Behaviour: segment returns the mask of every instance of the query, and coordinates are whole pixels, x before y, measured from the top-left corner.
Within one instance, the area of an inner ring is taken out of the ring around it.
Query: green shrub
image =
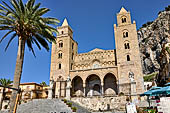
[[[121,92],[120,91],[119,96],[124,96],[124,94],[125,93]]]
[[[156,72],[149,74],[145,76],[144,77],[144,82],[152,82],[155,78],[155,77],[158,73],[159,72]]]
[[[63,99],[64,103],[67,103],[67,100],[65,99]]]
[[[72,106],[72,103],[70,102],[66,104],[70,107]]]
[[[76,107],[72,107],[73,112],[76,112],[77,108]]]

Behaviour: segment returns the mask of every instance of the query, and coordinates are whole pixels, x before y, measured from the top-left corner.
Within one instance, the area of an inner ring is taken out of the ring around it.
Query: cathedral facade
[[[126,95],[131,94],[133,88],[133,93],[138,94],[142,93],[144,91],[143,78],[142,68],[140,56],[138,40],[137,36],[136,25],[135,21],[131,22],[131,16],[129,11],[127,11],[122,7],[120,11],[117,15],[117,24],[118,25],[114,24],[114,30],[116,46],[116,49],[112,50],[95,49],[86,53],[78,54],[78,44],[73,38],[73,32],[66,19],[63,22],[62,26],[58,27],[57,29],[59,33],[56,39],[56,44],[52,43],[51,57],[51,61],[50,80],[54,81],[53,87],[53,91],[54,97],[65,97],[66,95],[67,78],[71,79],[71,97],[106,96],[115,96],[121,93]],[[134,87],[130,84],[135,84]]]

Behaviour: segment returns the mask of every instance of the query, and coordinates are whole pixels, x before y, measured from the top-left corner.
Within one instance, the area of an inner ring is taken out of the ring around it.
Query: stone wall
[[[107,109],[114,110],[112,109],[117,110],[119,110],[124,111],[125,109],[126,100],[126,96],[120,96],[118,97],[97,97],[87,98],[87,97],[85,98],[81,97],[81,98],[79,97],[71,98],[71,100],[77,103],[91,111],[99,111],[99,107],[102,110],[109,110]]]
[[[116,65],[115,56],[115,51],[113,50],[104,50],[96,48],[96,49],[93,50],[87,53],[85,53],[77,54],[74,61],[73,68],[74,66],[73,70],[83,70],[88,69],[101,68],[112,67]]]

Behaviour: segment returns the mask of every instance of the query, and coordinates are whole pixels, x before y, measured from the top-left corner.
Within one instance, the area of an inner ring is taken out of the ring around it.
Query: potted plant
[[[64,103],[67,103],[67,100],[65,99],[63,99]]]
[[[76,112],[77,108],[76,107],[72,107],[72,111],[75,112]]]
[[[69,106],[67,107],[71,107],[72,105],[72,103],[70,102],[66,104]]]
[[[124,94],[125,93],[121,92],[120,91],[119,96],[124,96]]]

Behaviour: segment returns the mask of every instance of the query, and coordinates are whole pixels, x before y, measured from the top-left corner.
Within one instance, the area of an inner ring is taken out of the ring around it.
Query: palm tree
[[[25,45],[26,43],[30,51],[32,51],[32,52],[35,57],[35,54],[33,48],[33,44],[35,44],[40,50],[42,45],[47,51],[49,51],[49,47],[47,42],[55,42],[55,37],[54,35],[58,33],[55,27],[54,29],[54,25],[56,25],[60,22],[56,18],[48,17],[41,17],[45,14],[50,10],[47,8],[40,8],[41,3],[35,4],[35,0],[28,0],[26,4],[23,3],[22,0],[10,0],[9,3],[2,1],[2,4],[0,4],[0,30],[6,30],[7,32],[2,38],[0,41],[0,44],[3,39],[4,39],[10,34],[11,38],[10,39],[5,49],[6,51],[10,43],[14,38],[18,38],[18,48],[16,64],[13,83],[13,88],[19,88],[19,87],[22,71],[24,56]],[[13,108],[14,108],[17,92],[18,91],[13,90],[10,100],[10,113],[11,113]]]
[[[13,81],[12,81],[9,79],[1,78],[0,81],[0,85],[4,86],[2,89],[2,96],[0,100],[0,111],[2,108],[2,104],[5,97],[5,87],[9,86]]]
[[[39,84],[43,86],[48,86],[45,81],[44,81]]]

